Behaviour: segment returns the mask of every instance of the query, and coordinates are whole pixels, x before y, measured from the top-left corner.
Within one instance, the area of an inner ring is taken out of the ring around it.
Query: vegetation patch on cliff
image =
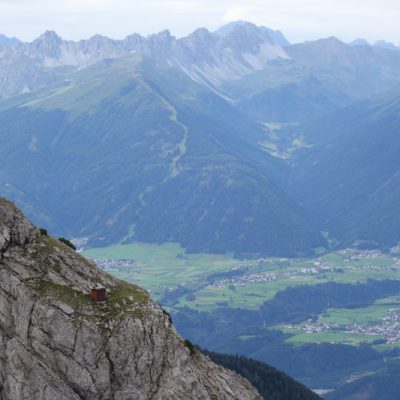
[[[35,286],[36,292],[42,299],[47,297],[53,300],[55,299],[72,307],[76,311],[80,312],[84,306],[91,304],[88,296],[79,291],[75,290],[68,286],[56,284],[52,282],[44,280],[39,280]]]

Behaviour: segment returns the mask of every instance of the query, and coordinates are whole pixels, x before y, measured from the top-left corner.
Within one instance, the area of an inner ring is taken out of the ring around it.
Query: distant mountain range
[[[10,38],[2,34],[0,34],[0,46],[15,46],[20,43],[21,43],[16,37]]]
[[[180,69],[196,81],[217,89],[221,82],[231,79],[236,79],[261,69],[271,60],[279,58],[288,58],[284,49],[274,42],[273,38],[280,35],[274,31],[269,31],[249,23],[229,26],[225,32],[212,33],[202,27],[183,39],[176,39],[167,31],[145,37],[135,33],[123,40],[113,40],[103,36],[97,35],[89,39],[76,42],[63,40],[54,32],[48,31],[31,43],[21,43],[16,46],[8,46],[2,50],[0,65],[3,77],[7,74],[8,79],[2,79],[0,87],[3,98],[44,87],[63,79],[73,69],[83,69],[104,59],[122,57],[134,52]],[[283,35],[280,41],[285,41]]]
[[[389,42],[382,40],[375,42],[372,46],[380,48],[381,48],[400,51],[400,46],[391,42]],[[349,43],[352,46],[371,46],[371,44],[365,39],[357,39]]]
[[[76,42],[63,40],[54,32],[49,31],[30,43],[19,42],[16,46],[7,46],[0,50],[0,96],[4,99],[22,93],[33,91],[61,81],[72,72],[85,68],[105,59],[123,57],[135,51],[158,62],[179,69],[201,85],[206,86],[231,102],[250,102],[269,91],[273,92],[279,87],[290,91],[289,85],[300,85],[315,77],[320,84],[321,96],[327,91],[329,100],[338,107],[342,105],[343,98],[338,96],[345,96],[349,101],[374,95],[392,87],[388,82],[392,79],[399,81],[397,70],[400,54],[394,53],[391,48],[372,47],[367,49],[347,45],[334,38],[330,38],[291,46],[281,32],[242,21],[226,25],[214,33],[202,28],[183,38],[177,39],[167,31],[145,37],[135,33],[122,40],[115,40],[99,35]],[[281,103],[270,103],[271,110],[282,109]],[[364,87],[368,80],[377,81]],[[359,85],[360,77],[365,84]],[[297,116],[289,117],[297,121]]]
[[[400,238],[395,229],[396,223],[397,129],[397,92],[392,89],[400,85],[400,51],[380,46],[348,45],[333,37],[291,46],[281,32],[238,20],[213,33],[201,28],[184,38],[176,39],[167,31],[145,37],[134,34],[123,40],[113,40],[99,35],[78,42],[62,40],[55,32],[47,32],[31,43],[15,42],[0,43],[0,124],[2,168],[0,172],[0,193],[15,200],[38,223],[68,237],[88,237],[92,246],[137,240],[147,242],[180,242],[188,251],[296,256],[309,254],[319,247],[328,248],[327,231],[332,243],[347,244],[360,240],[385,246],[395,244]]]

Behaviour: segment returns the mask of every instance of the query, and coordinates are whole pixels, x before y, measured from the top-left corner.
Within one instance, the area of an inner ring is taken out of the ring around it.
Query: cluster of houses
[[[135,260],[131,259],[118,259],[114,260],[110,259],[98,259],[94,258],[96,259],[91,259],[98,267],[104,271],[109,273],[118,272],[133,273],[137,272],[134,267]]]
[[[384,337],[386,342],[391,343],[400,342],[400,305],[399,308],[389,308],[387,314],[381,319],[381,323],[369,324],[363,325],[355,323],[350,325],[340,325],[335,323],[324,321],[320,319],[316,322],[309,321],[303,324],[293,325],[295,324],[286,324],[282,326],[285,328],[299,330],[309,334],[318,333],[327,333],[338,332],[348,334],[358,334]]]
[[[376,271],[381,270],[400,270],[400,259],[394,258],[391,265],[376,265],[372,263],[367,263],[363,265],[354,265],[350,264],[341,266],[329,265],[327,262],[320,259],[315,260],[312,267],[305,267],[291,268],[280,271],[278,270],[274,272],[264,272],[250,273],[240,276],[222,279],[213,282],[210,286],[221,288],[229,285],[244,286],[255,283],[275,281],[285,279],[294,279],[297,277],[304,275],[316,275],[331,272],[343,272],[353,270],[372,270]],[[368,257],[364,260],[370,260],[373,258],[380,258],[372,255],[376,253],[369,252]],[[350,260],[361,260],[359,254],[353,254]]]

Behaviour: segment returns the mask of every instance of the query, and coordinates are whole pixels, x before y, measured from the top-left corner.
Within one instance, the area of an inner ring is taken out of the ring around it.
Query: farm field
[[[315,285],[333,282],[341,284],[361,284],[373,280],[400,280],[400,259],[394,254],[384,254],[377,250],[364,251],[349,249],[307,259],[266,258],[239,260],[230,255],[194,254],[187,254],[180,245],[172,243],[160,245],[134,243],[127,245],[119,245],[103,248],[84,250],[83,255],[92,259],[102,268],[117,277],[140,285],[149,291],[154,299],[173,310],[188,307],[197,311],[211,312],[224,308],[256,310],[266,302],[272,300],[276,294],[288,288],[309,285]],[[309,343],[331,343],[352,344],[369,343],[380,349],[397,344],[396,334],[387,330],[393,325],[400,322],[397,318],[400,307],[400,295],[377,299],[371,306],[359,308],[329,308],[312,320],[296,324],[279,324],[272,327],[290,335],[286,342],[295,345]]]
[[[400,296],[390,296],[390,297],[379,299],[372,305],[367,307],[350,309],[345,308],[329,309],[320,315],[314,320],[298,324],[283,324],[272,327],[292,336],[286,341],[291,344],[322,343],[353,344],[368,343],[373,345],[375,349],[380,350],[386,349],[392,345],[398,345],[400,340]]]
[[[235,259],[230,255],[192,254],[186,254],[184,250],[179,244],[169,243],[161,245],[151,244],[134,243],[126,245],[119,245],[101,248],[88,249],[82,252],[84,256],[94,260],[100,267],[118,278],[140,285],[147,290],[157,299],[162,296],[164,291],[176,288],[182,285],[196,285],[200,282],[204,282],[208,275],[240,267],[245,262]],[[256,265],[256,260],[246,260],[245,264],[249,266]]]

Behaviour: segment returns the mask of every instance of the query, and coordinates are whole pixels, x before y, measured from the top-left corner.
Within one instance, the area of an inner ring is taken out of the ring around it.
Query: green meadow
[[[400,279],[400,270],[391,267],[394,261],[391,257],[383,255],[378,257],[352,260],[340,253],[330,253],[314,259],[301,259],[271,258],[259,260],[253,259],[239,260],[234,258],[232,254],[219,255],[213,254],[188,254],[179,244],[171,243],[160,245],[153,244],[134,243],[84,250],[83,255],[92,259],[109,260],[133,260],[133,264],[119,267],[110,271],[116,277],[139,285],[147,289],[156,300],[162,299],[165,294],[179,288],[183,289],[173,299],[173,308],[185,306],[201,311],[211,312],[221,307],[256,309],[266,301],[273,299],[275,294],[290,287],[305,285],[313,285],[330,282],[355,284],[364,283],[370,279]],[[319,316],[318,323],[323,324],[351,325],[356,324],[361,326],[378,325],[391,308],[400,308],[400,295],[380,299],[369,307],[352,309],[329,309]],[[276,325],[273,329],[279,329],[292,335],[286,342],[293,344],[314,343],[337,343],[358,344],[362,342],[372,343],[378,339],[383,339],[381,335],[348,333],[332,330],[325,332],[307,333],[295,326],[291,328]],[[389,344],[378,344],[375,348],[386,349]],[[327,269],[315,270],[322,262]],[[266,275],[275,277],[270,280],[261,280]],[[233,272],[240,268],[240,275]]]
[[[223,272],[243,264],[250,265],[255,265],[256,261],[252,260],[246,260],[246,261],[234,259],[232,255],[194,254],[187,254],[179,244],[173,243],[169,243],[160,245],[152,244],[132,243],[134,244],[118,245],[108,247],[85,250],[82,254],[86,257],[94,259],[107,259],[112,260],[129,259],[134,260],[134,269],[135,273],[127,272],[122,268],[118,271],[112,273],[117,277],[140,285],[154,294],[156,298],[162,295],[163,291],[170,288],[174,288],[180,285],[196,285],[202,282],[212,273]]]
[[[358,345],[361,343],[372,343],[379,339],[383,339],[383,336],[376,335],[358,334],[348,334],[340,332],[334,332],[308,333],[300,331],[296,332],[296,329],[292,329],[282,328],[281,330],[285,333],[293,334],[293,336],[286,340],[286,342],[295,345],[301,345],[309,343],[324,343],[341,344]]]

